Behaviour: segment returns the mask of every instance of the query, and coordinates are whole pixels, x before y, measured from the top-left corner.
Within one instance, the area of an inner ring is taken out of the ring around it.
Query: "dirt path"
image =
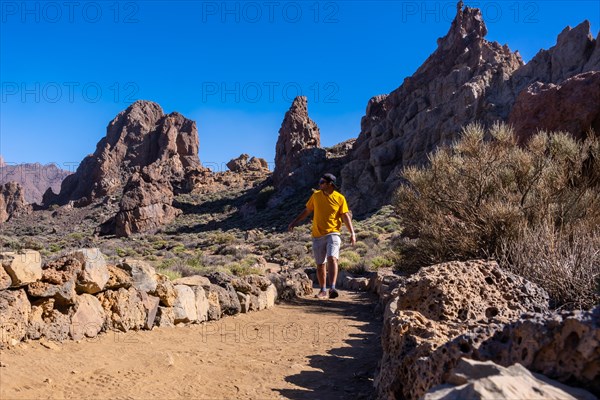
[[[95,339],[60,344],[46,348],[38,342],[25,343],[0,353],[0,399],[79,399],[84,398],[103,399],[182,398],[205,399],[369,399],[373,393],[372,378],[381,354],[380,344],[381,318],[374,313],[375,301],[369,294],[342,292],[342,297],[329,301],[306,298],[264,311],[230,317],[204,324],[185,327],[155,329],[151,332],[109,333]]]

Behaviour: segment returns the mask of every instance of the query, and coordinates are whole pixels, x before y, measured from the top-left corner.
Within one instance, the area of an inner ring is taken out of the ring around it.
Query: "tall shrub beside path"
[[[598,240],[598,228],[600,224],[600,142],[591,133],[585,142],[578,142],[566,133],[537,133],[524,146],[519,146],[511,128],[502,124],[495,125],[486,131],[482,126],[475,124],[464,128],[460,140],[452,146],[441,148],[430,155],[428,165],[424,167],[407,167],[402,174],[407,183],[399,188],[394,197],[394,205],[404,227],[404,232],[415,240],[402,248],[404,263],[413,267],[449,261],[491,257],[499,259],[504,266],[545,287],[558,305],[577,307],[592,305],[598,298],[597,287],[600,268],[600,250]],[[560,247],[560,251],[546,251],[540,248],[540,239]]]

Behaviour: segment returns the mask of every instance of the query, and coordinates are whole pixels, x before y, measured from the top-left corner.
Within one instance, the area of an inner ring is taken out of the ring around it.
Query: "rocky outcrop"
[[[12,163],[4,163],[3,160],[0,164],[0,184],[5,184],[9,182],[16,182],[22,186],[25,201],[30,204],[36,203],[41,204],[44,192],[49,188],[56,192],[60,191],[61,183],[71,172],[64,170],[53,164],[43,165],[39,163],[24,163],[20,164]]]
[[[526,95],[518,96],[524,90],[534,91],[536,82],[543,84],[558,84],[582,72],[599,70],[600,60],[598,42],[589,33],[590,24],[586,21],[573,29],[567,28],[559,35],[556,46],[540,52],[525,66],[518,52],[512,53],[507,46],[485,40],[487,31],[480,10],[466,7],[459,1],[456,16],[447,35],[438,40],[438,48],[411,77],[406,78],[401,86],[388,95],[377,96],[369,100],[365,116],[361,119],[361,132],[341,172],[342,188],[353,211],[360,214],[378,207],[390,201],[391,196],[401,182],[401,171],[406,166],[427,163],[427,154],[440,146],[449,144],[457,138],[463,126],[476,121],[487,125],[499,121],[507,121],[516,101],[521,102],[521,117],[529,102],[535,102],[541,112],[542,104],[552,98],[566,102],[581,98],[575,93],[565,93],[577,89],[573,83],[566,85],[562,93],[534,99]],[[573,114],[568,125],[587,126],[589,118],[595,124],[594,112],[590,112],[587,107]],[[545,112],[555,115],[571,106],[560,104]],[[538,114],[528,114],[528,122],[543,118]],[[564,124],[556,126],[544,125],[550,129],[561,128]]]
[[[185,179],[186,168],[194,168],[200,165],[198,157],[198,137],[196,123],[175,112],[166,115],[158,104],[147,101],[136,101],[124,111],[118,114],[108,126],[106,136],[98,142],[95,152],[84,159],[74,174],[67,177],[62,183],[60,193],[55,196],[49,191],[44,196],[44,205],[55,203],[64,204],[72,200],[77,205],[84,205],[108,195],[120,195],[135,171],[145,167],[152,169],[158,168],[161,177],[175,187],[183,186]]]
[[[241,154],[238,158],[232,159],[226,164],[230,171],[235,172],[262,171],[269,171],[268,163],[264,159],[255,157],[251,157],[247,154]]]
[[[494,399],[541,398],[545,399],[567,400],[592,400],[597,398],[591,394],[581,389],[569,387],[538,374],[534,374],[519,364],[515,364],[506,368],[489,361],[483,362],[462,358],[448,379],[449,384],[436,386],[422,398],[426,400]]]
[[[0,223],[5,222],[14,217],[29,214],[32,210],[32,208],[25,200],[23,187],[19,184],[14,182],[10,182],[0,185]]]
[[[544,290],[522,278],[500,269],[495,262],[473,261],[445,263],[421,269],[418,273],[409,277],[378,274],[370,279],[369,288],[377,292],[385,307],[382,341],[384,353],[375,383],[380,398],[420,398],[435,385],[452,382],[451,372],[462,357],[483,361],[492,361],[504,367],[519,363],[531,370],[562,382],[583,387],[595,393],[600,391],[596,383],[600,374],[600,351],[597,345],[600,334],[599,315],[600,307],[590,311],[552,313],[548,311],[548,297]]]
[[[514,128],[516,134],[521,142],[526,141],[532,134],[539,130],[568,132],[579,139],[585,138],[591,128],[600,137],[600,70],[577,75],[564,81],[559,85],[537,82],[522,90],[518,97],[509,117],[509,122]]]
[[[313,170],[325,157],[325,151],[321,149],[319,128],[313,120],[308,116],[308,104],[306,96],[298,96],[294,100],[290,108],[286,113],[280,129],[278,139],[276,144],[275,167],[273,174],[273,181],[277,189],[294,184],[304,186],[310,185],[315,174]]]

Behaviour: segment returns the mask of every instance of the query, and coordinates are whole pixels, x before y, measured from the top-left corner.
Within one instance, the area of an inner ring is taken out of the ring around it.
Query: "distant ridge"
[[[25,202],[32,204],[36,203],[40,204],[44,193],[49,187],[56,191],[60,190],[61,182],[72,173],[53,164],[43,165],[39,163],[25,163],[19,164],[5,162],[4,158],[0,155],[0,184],[4,184],[10,182],[15,182],[20,184],[24,191]]]

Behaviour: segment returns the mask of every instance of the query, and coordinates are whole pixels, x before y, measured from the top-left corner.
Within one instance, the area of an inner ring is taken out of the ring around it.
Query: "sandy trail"
[[[0,353],[0,399],[139,399],[156,398],[165,399],[182,398],[205,399],[369,399],[373,393],[372,378],[381,354],[380,344],[381,318],[374,312],[375,300],[370,294],[343,292],[340,298],[328,301],[304,298],[292,303],[280,304],[273,309],[230,317],[204,324],[121,334],[109,332],[98,338],[60,344],[49,349],[37,342],[24,343]]]

